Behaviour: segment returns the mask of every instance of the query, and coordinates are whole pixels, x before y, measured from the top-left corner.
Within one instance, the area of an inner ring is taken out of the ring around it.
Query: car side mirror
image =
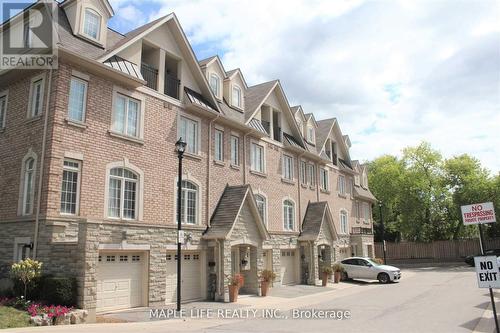
[[[368,267],[372,267],[373,265],[368,263],[367,266]]]

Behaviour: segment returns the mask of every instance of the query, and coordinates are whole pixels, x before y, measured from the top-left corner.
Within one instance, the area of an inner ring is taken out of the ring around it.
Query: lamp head
[[[185,147],[186,149],[187,144],[182,138],[181,136],[178,141],[175,144],[177,153],[181,155],[185,152]]]

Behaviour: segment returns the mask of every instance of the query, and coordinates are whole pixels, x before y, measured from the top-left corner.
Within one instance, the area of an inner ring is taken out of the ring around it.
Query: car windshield
[[[363,259],[365,260],[369,263],[373,265],[374,266],[379,266],[380,264],[370,259],[366,258],[367,259]]]

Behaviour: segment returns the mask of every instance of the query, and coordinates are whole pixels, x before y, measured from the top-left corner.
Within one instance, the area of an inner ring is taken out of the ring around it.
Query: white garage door
[[[182,256],[181,278],[181,297],[182,301],[194,300],[203,298],[202,292],[202,271],[201,254],[198,252],[192,252],[186,253],[184,252]],[[166,302],[169,303],[176,302],[177,292],[177,255],[173,252],[168,252],[166,256],[167,268],[166,295]]]
[[[146,254],[137,252],[135,253],[105,253],[99,253],[99,261],[97,271],[97,311],[104,311],[122,309],[143,306],[144,286],[146,272],[145,267],[145,263],[147,259]]]
[[[282,284],[293,284],[297,283],[296,278],[297,261],[296,260],[296,250],[281,250],[281,278]]]

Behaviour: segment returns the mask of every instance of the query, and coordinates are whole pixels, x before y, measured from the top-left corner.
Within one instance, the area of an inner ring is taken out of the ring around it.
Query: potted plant
[[[266,297],[269,289],[270,283],[274,281],[276,277],[276,275],[273,271],[269,270],[263,270],[260,275],[261,285],[261,295]]]
[[[239,291],[239,289],[243,286],[244,282],[244,276],[240,274],[236,274],[232,276],[228,276],[229,299],[230,302],[236,302]]]
[[[329,278],[332,275],[333,271],[331,267],[327,266],[324,266],[322,270],[322,286],[326,286]]]
[[[343,266],[339,263],[335,263],[332,267],[332,269],[334,273],[334,283],[339,283],[339,282],[341,278],[342,272],[344,272],[344,270]]]

